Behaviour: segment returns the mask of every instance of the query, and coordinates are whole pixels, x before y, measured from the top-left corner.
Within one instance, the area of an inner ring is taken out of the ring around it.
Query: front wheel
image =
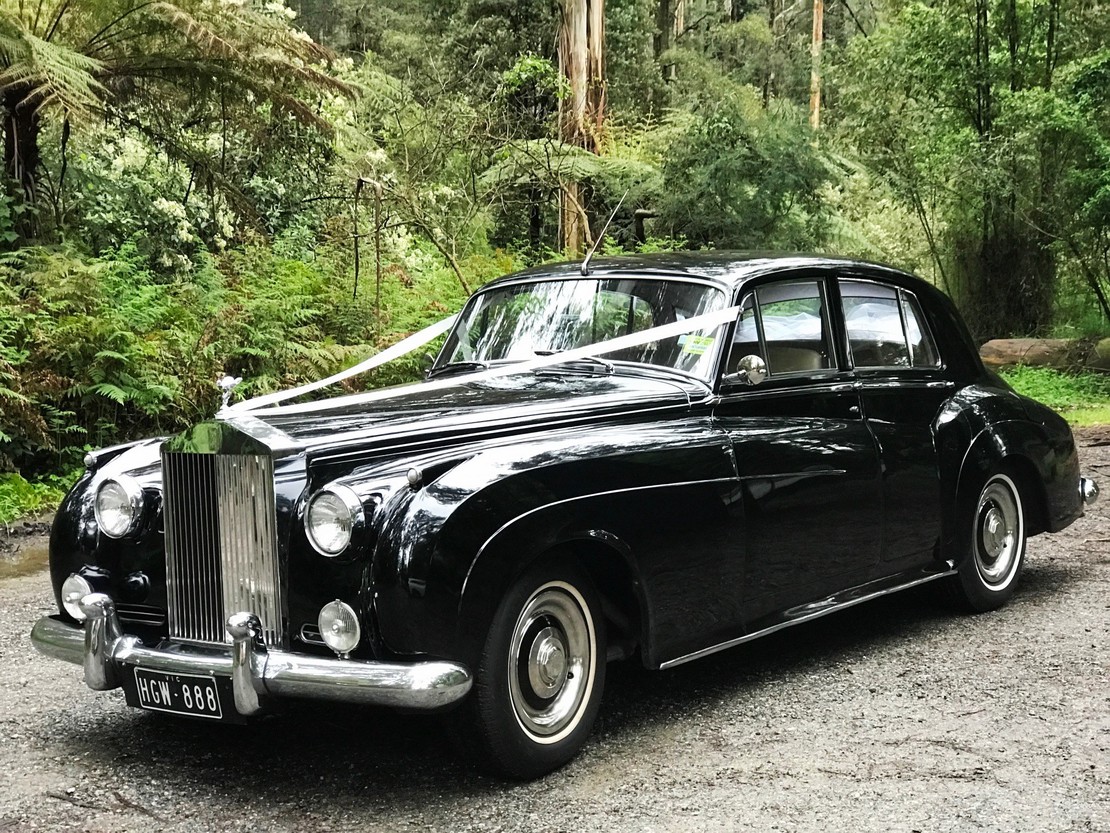
[[[972,612],[983,612],[1000,608],[1012,596],[1023,566],[1026,546],[1025,514],[1020,489],[1008,473],[998,472],[989,477],[981,489],[969,517],[965,515],[964,525],[970,538],[967,544],[968,550],[956,576],[950,580],[949,588],[955,601]]]
[[[597,593],[588,576],[572,565],[552,564],[528,571],[511,589],[500,604],[492,622],[465,713],[475,733],[482,764],[500,774],[519,779],[536,778],[565,764],[578,753],[590,732],[599,707],[605,678],[605,625]]]

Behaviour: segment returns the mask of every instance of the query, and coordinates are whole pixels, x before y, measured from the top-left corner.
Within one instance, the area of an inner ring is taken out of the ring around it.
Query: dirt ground
[[[1081,433],[1082,468],[1102,484],[1105,498],[1063,534],[1033,538],[1020,591],[1008,607],[990,614],[967,618],[935,606],[924,592],[887,597],[671,671],[651,673],[624,664],[612,667],[595,737],[577,762],[534,784],[508,785],[475,774],[451,751],[438,720],[367,710],[307,707],[248,728],[180,722],[126,708],[120,692],[94,693],[83,686],[80,668],[38,656],[27,637],[36,618],[52,610],[41,528],[0,542],[0,829],[0,833],[31,831],[396,831],[637,831],[738,830],[796,831],[1110,831],[1110,429]]]

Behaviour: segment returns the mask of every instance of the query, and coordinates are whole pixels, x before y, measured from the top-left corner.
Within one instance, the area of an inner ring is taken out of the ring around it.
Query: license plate
[[[214,678],[205,676],[167,673],[138,668],[134,672],[139,705],[146,709],[204,718],[221,719],[223,715],[218,687]]]

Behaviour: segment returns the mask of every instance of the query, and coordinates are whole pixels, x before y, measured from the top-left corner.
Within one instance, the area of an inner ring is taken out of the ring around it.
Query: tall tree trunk
[[[824,0],[814,0],[811,51],[811,83],[809,115],[811,128],[815,131],[820,128],[821,91],[822,84],[821,65],[822,51],[824,36]]]
[[[604,37],[604,0],[561,0],[562,21],[559,40],[560,66],[568,81],[570,94],[560,102],[560,131],[562,140],[595,153],[599,150],[599,137],[605,115]],[[561,202],[562,222],[562,242],[564,250],[576,254],[582,254],[584,244],[590,236],[585,208],[585,194],[580,182],[569,181],[565,184]]]
[[[785,15],[782,7],[782,0],[768,0],[768,20],[773,39],[778,42],[785,36]],[[762,90],[764,107],[769,106],[771,100],[776,93],[776,76],[773,69],[765,76]]]
[[[41,162],[39,146],[41,125],[37,111],[26,100],[27,90],[23,88],[13,88],[8,91],[4,98],[3,126],[4,132],[4,158],[7,189],[10,195],[24,210],[18,213],[15,222],[15,230],[24,241],[33,240],[37,235],[38,229],[35,209],[38,192],[38,172]]]
[[[543,240],[543,216],[540,190],[536,188],[530,188],[528,195],[529,231],[528,237],[529,243],[529,249],[533,256],[539,257]]]
[[[587,27],[587,68],[586,113],[587,122],[590,126],[591,145],[590,149],[594,152],[600,152],[599,140],[605,117],[607,93],[605,78],[605,0],[588,0]]]
[[[1019,21],[1016,0],[1009,0],[1006,9],[1005,25],[1007,33],[1009,60],[1009,83],[1011,92],[1017,92],[1019,88],[1018,56],[1020,39]]]
[[[1043,87],[1047,90],[1052,87],[1054,71],[1056,63],[1056,33],[1059,17],[1059,0],[1049,0],[1044,72]]]
[[[656,7],[656,31],[654,37],[654,57],[658,61],[663,54],[674,45],[677,39],[684,32],[685,11],[687,0],[658,0]],[[676,67],[672,62],[660,66],[664,81],[673,81],[676,76]]]
[[[656,7],[656,26],[653,39],[653,48],[654,58],[658,61],[662,54],[670,48],[672,36],[672,23],[673,19],[672,0],[658,0]]]
[[[976,0],[976,14],[974,38],[976,54],[975,58],[976,72],[976,130],[981,140],[989,136],[992,126],[992,96],[990,54],[989,0]]]

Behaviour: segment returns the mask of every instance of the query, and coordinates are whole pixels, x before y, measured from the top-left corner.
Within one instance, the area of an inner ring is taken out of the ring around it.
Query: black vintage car
[[[1063,418],[1017,393],[985,369],[951,301],[925,282],[884,266],[812,256],[773,257],[708,254],[657,256],[545,267],[494,281],[472,297],[457,318],[425,382],[382,391],[292,404],[240,403],[182,435],[98,451],[58,512],[51,536],[51,573],[59,614],[38,621],[31,636],[42,653],[81,664],[90,688],[123,688],[128,704],[195,718],[242,721],[296,697],[455,712],[451,717],[484,763],[512,777],[536,777],[568,761],[584,743],[599,708],[608,661],[634,657],[651,669],[665,669],[896,590],[934,581],[966,610],[987,611],[1005,603],[1017,585],[1028,535],[1060,530],[1079,517],[1098,489],[1079,473],[1075,444]]]

